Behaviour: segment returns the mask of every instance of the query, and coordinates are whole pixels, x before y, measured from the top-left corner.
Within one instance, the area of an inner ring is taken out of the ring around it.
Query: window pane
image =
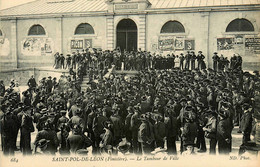
[[[227,27],[226,30],[226,32],[234,32],[249,31],[254,31],[254,28],[251,22],[245,19],[236,19],[232,21],[231,21]]]
[[[35,25],[31,27],[29,31],[29,34],[27,35],[45,35],[45,31],[43,27],[40,25]]]
[[[76,27],[75,34],[94,34],[94,30],[92,26],[91,25],[87,23],[82,23],[84,24],[80,24],[77,28]]]
[[[170,21],[166,23],[165,23],[162,28],[161,31],[161,33],[184,33],[185,31],[184,27],[180,22],[176,21]]]

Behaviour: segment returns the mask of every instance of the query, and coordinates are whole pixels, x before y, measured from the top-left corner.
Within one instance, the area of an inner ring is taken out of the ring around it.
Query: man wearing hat
[[[230,127],[230,120],[229,120],[227,111],[223,109],[220,109],[220,111],[218,113],[219,120],[217,126],[217,134],[218,150],[219,154],[229,154],[230,150],[230,144],[232,139],[231,135],[232,129]]]
[[[172,154],[177,155],[176,144],[176,139],[178,135],[179,127],[177,120],[177,116],[176,112],[172,109],[171,108],[167,110],[166,109],[165,118],[165,124],[166,134],[167,146],[167,150],[168,154]]]
[[[108,120],[108,118],[107,117],[103,115],[101,108],[98,108],[96,114],[97,114],[95,118],[94,116],[92,128],[92,131],[93,129],[95,144],[93,152],[98,151],[94,149],[98,148],[101,140],[101,137],[100,137],[103,132],[104,128],[104,122]]]
[[[135,154],[140,153],[140,143],[138,141],[138,131],[141,123],[139,119],[138,120],[140,112],[140,107],[138,106],[134,106],[134,113],[131,118],[130,125],[132,133],[132,141],[133,153]]]
[[[197,58],[197,57],[194,51],[191,51],[191,70],[194,70],[195,68],[195,61]]]
[[[118,151],[124,155],[127,154],[131,146],[131,143],[126,140],[126,138],[123,138],[123,139],[119,144],[117,148]]]
[[[199,51],[197,56],[198,68],[199,69],[203,69],[201,68],[202,66],[202,62],[203,62],[205,57],[202,53],[202,51]]]
[[[35,88],[37,85],[36,81],[33,75],[32,75],[30,79],[28,80],[27,84],[29,87],[30,88]]]
[[[203,127],[203,131],[205,131],[205,137],[209,139],[210,145],[210,152],[208,153],[212,154],[216,154],[216,146],[217,142],[216,135],[217,129],[216,131],[217,125],[217,117],[216,119],[217,114],[216,112],[212,110],[208,110],[208,112],[206,114],[207,122],[205,126]]]
[[[76,99],[76,103],[73,105],[71,107],[69,111],[68,115],[71,119],[71,117],[76,115],[76,111],[77,111],[81,109],[81,104],[82,100],[83,99],[80,98]]]
[[[38,145],[36,145],[34,150],[35,150],[34,154],[37,155],[50,155],[51,153],[47,150],[48,146],[48,145],[50,141],[45,139],[41,139],[37,144]]]
[[[0,122],[1,133],[1,137],[2,147],[4,155],[14,155],[14,149],[13,144],[14,136],[16,132],[15,122],[12,118],[12,115],[10,109],[8,109],[4,115]]]
[[[250,142],[250,136],[252,129],[252,123],[253,121],[252,114],[250,110],[252,110],[252,109],[248,103],[243,104],[243,108],[242,106],[244,112],[241,118],[241,123],[240,128],[243,134],[243,144],[246,144],[249,140]]]
[[[82,133],[82,129],[80,125],[74,125],[72,128],[72,134],[69,135],[67,139],[67,149],[71,152],[69,153],[76,154],[77,151],[81,149],[86,149],[86,148],[91,146],[92,145],[92,141],[86,136]]]
[[[184,59],[183,53],[181,53],[179,57],[180,66],[179,67],[181,71],[183,69],[183,65]]]
[[[143,154],[150,154],[152,150],[152,142],[154,141],[154,137],[153,128],[151,124],[148,120],[147,116],[144,114],[143,114],[140,116],[141,124],[139,128],[138,135],[138,142],[142,143],[141,144],[142,155]]]
[[[156,146],[159,147],[164,148],[164,140],[166,136],[166,127],[164,122],[162,122],[163,117],[161,115],[157,114],[155,114],[154,117],[155,122],[154,126],[154,130],[155,138]]]
[[[108,148],[110,148],[112,150],[113,143],[114,141],[113,136],[114,136],[112,132],[113,126],[112,122],[110,121],[104,121],[103,124],[104,130],[105,128],[105,133],[101,135],[101,139],[102,138],[99,144],[101,154],[103,152],[108,152]]]
[[[53,126],[49,120],[47,120],[44,125],[44,129],[38,132],[36,136],[34,144],[35,144],[36,147],[38,145],[40,140],[43,139],[49,140],[50,141],[47,148],[45,149],[48,150],[53,156],[57,152],[57,148],[59,145],[59,143],[56,132],[53,129],[52,131],[52,126]]]
[[[60,123],[60,125],[58,127],[57,137],[59,141],[59,152],[62,156],[63,155],[69,154],[69,150],[68,150],[66,142],[69,135],[70,130],[71,128],[65,123]]]
[[[66,59],[66,64],[65,69],[67,69],[68,67],[68,70],[71,66],[71,62],[72,58],[70,54],[67,54]]]
[[[64,69],[65,62],[64,64],[65,61],[65,58],[63,54],[60,54],[60,62],[59,67],[63,69]]]
[[[53,77],[49,76],[47,81],[46,82],[46,89],[48,94],[51,93],[53,87],[52,78]]]
[[[61,113],[61,117],[58,119],[57,124],[57,128],[58,126],[59,128],[61,123],[65,123],[69,122],[69,120],[66,116],[66,112],[67,113],[65,110],[61,110],[60,113]]]
[[[124,125],[126,140],[128,141],[132,141],[132,135],[131,122],[131,118],[134,113],[134,110],[132,106],[130,106],[127,108],[128,114],[126,117],[125,122],[125,127]]]
[[[113,125],[113,132],[114,136],[113,137],[114,141],[113,145],[114,143],[114,146],[118,145],[118,144],[120,141],[123,135],[123,128],[124,128],[122,119],[118,112],[119,112],[118,108],[116,108],[113,110],[113,114],[110,117],[110,119]]]
[[[20,139],[20,150],[22,151],[23,155],[30,155],[32,154],[31,149],[31,133],[34,132],[34,128],[32,120],[31,111],[29,107],[25,107],[21,113],[20,117],[18,117],[21,123],[21,127],[20,132],[21,132]]]
[[[189,51],[187,51],[187,54],[185,56],[185,69],[188,69],[189,70],[190,65],[191,55]]]
[[[80,109],[76,110],[75,114],[77,115],[71,117],[71,118],[68,122],[68,123],[72,128],[75,124],[76,125],[82,126],[81,127],[83,131],[84,129],[85,124],[83,119],[81,117],[82,111],[83,110]]]
[[[185,120],[185,122],[183,128],[181,128],[182,133],[181,134],[182,139],[183,143],[183,147],[184,145],[184,143],[190,143],[194,144],[196,138],[198,134],[197,131],[198,131],[198,127],[196,123],[192,117],[192,111],[186,111],[183,116]],[[182,149],[185,150],[185,147]]]
[[[184,145],[185,149],[185,150],[186,151],[182,152],[182,156],[190,156],[195,154],[194,149],[195,144],[189,141],[185,141],[183,145]]]
[[[214,52],[214,54],[212,58],[213,60],[213,70],[216,71],[217,71],[218,64],[217,64],[219,60],[219,55],[218,57],[217,52]]]

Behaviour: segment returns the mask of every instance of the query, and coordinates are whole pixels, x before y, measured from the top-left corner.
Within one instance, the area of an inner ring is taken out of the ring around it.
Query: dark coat
[[[240,127],[242,132],[247,133],[251,133],[252,127],[252,121],[253,121],[251,112],[247,111],[249,112],[245,112],[242,116],[241,121],[241,127]]]
[[[187,122],[184,125],[182,135],[184,143],[185,142],[190,143],[194,143],[196,136],[197,138],[198,132],[198,127],[196,123],[195,122],[191,123]]]
[[[215,117],[210,117],[212,118],[209,118],[205,126],[205,128],[207,128],[205,137],[206,136],[208,138],[212,138],[210,139],[214,138],[212,139],[216,138],[217,128],[217,121]]]
[[[217,137],[218,141],[220,139],[231,139],[231,133],[232,131],[229,119],[227,118],[225,119],[223,119],[219,120],[219,121],[217,125]]]
[[[87,136],[79,134],[72,134],[68,136],[67,140],[66,144],[67,142],[67,149],[69,149],[71,153],[76,153],[77,150],[81,149],[85,149],[87,147],[91,146],[92,142]]]
[[[95,137],[96,138],[100,138],[100,136],[103,132],[104,128],[103,123],[108,120],[107,117],[103,116],[98,116],[94,118],[93,123],[93,129],[92,127]]]
[[[163,139],[166,135],[166,128],[165,130],[166,126],[164,122],[159,122],[161,121],[157,122],[154,124],[154,135],[156,140],[163,140]]]
[[[175,117],[168,117],[170,118],[166,118],[165,121],[166,135],[169,139],[169,137],[174,137],[178,135],[178,131],[179,127],[178,125],[177,118]]]
[[[102,147],[100,148],[106,147],[108,145],[112,145],[113,143],[113,135],[111,131],[112,130],[107,130],[104,134],[104,135],[101,141]]]
[[[81,117],[80,118],[77,114],[76,116],[73,116],[68,123],[69,124],[70,124],[72,128],[74,125],[79,125],[83,128],[84,128],[84,124],[85,126],[84,121]]]
[[[123,132],[123,128],[124,128],[122,120],[120,116],[118,115],[112,115],[110,118],[110,119],[113,124],[113,129],[114,137],[121,137]]]
[[[154,139],[154,134],[152,125],[147,121],[143,121],[140,126],[139,128],[138,135],[138,142],[143,143],[151,143]]]

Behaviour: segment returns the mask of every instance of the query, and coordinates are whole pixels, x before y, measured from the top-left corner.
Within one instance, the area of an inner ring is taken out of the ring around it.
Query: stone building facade
[[[85,49],[89,47],[98,48],[105,50],[119,48],[129,50],[140,49],[163,54],[174,52],[176,54],[190,50],[197,52],[201,50],[206,57],[206,61],[211,68],[212,62],[212,56],[214,52],[230,57],[234,54],[240,54],[244,61],[243,65],[244,69],[252,70],[260,67],[260,2],[257,0],[236,1],[222,0],[111,0],[38,0],[29,3],[0,11],[0,70],[28,67],[37,67],[52,66],[54,59],[53,55],[57,52],[68,54],[74,51]]]

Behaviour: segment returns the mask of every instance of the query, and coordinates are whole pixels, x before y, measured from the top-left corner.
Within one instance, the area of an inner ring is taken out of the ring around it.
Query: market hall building
[[[73,52],[91,47],[112,50],[119,47],[122,50],[135,50],[140,49],[164,54],[173,52],[176,54],[190,50],[197,52],[202,51],[205,56],[206,65],[212,66],[212,56],[215,51],[230,58],[234,53],[242,55],[243,61],[243,68],[251,70],[259,69],[260,65],[260,0],[38,0],[0,11],[0,70],[29,67],[38,67],[44,66],[49,67],[53,65],[54,59],[53,55],[57,52],[63,53],[65,55]]]

